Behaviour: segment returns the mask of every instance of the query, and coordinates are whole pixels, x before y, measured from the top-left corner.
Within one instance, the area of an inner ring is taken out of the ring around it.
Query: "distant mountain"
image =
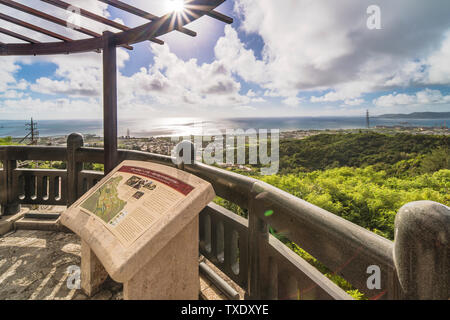
[[[400,119],[450,119],[450,112],[414,112],[416,113],[406,114],[386,114],[378,116],[375,117],[379,118]]]

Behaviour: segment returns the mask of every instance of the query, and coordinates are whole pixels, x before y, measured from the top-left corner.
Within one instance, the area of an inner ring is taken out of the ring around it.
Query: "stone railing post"
[[[20,206],[19,202],[17,198],[17,190],[14,190],[13,179],[13,175],[14,171],[17,167],[17,161],[8,159],[8,155],[3,163],[4,185],[6,189],[3,194],[2,199],[3,197],[2,210],[2,215],[12,215],[20,212]]]
[[[196,149],[194,143],[188,140],[185,140],[176,145],[176,146],[172,152],[172,155],[175,159],[175,165],[176,163],[178,169],[183,170],[185,169],[185,165],[191,165],[195,164],[196,158]]]
[[[269,231],[267,223],[259,215],[265,211],[264,199],[265,193],[260,193],[257,189],[253,188],[251,194],[251,198],[249,202],[248,212],[248,229],[249,233],[248,237],[248,251],[249,255],[248,268],[248,297],[245,297],[251,300],[256,300],[265,299],[264,290],[264,282],[267,282],[268,278],[267,273],[267,262],[265,258],[264,243],[267,243],[269,238]]]
[[[395,230],[394,259],[400,284],[406,299],[441,300],[450,298],[450,208],[439,203],[428,201],[420,201],[407,204],[400,209],[395,220]]]
[[[84,145],[84,141],[82,135],[78,133],[73,133],[68,136],[67,142],[67,205],[69,206],[75,202],[79,198],[78,189],[78,179],[81,172],[83,168],[83,163],[76,161],[76,153],[78,149]]]

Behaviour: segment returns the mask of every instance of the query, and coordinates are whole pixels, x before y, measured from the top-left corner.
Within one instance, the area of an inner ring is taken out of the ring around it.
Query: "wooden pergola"
[[[103,52],[103,106],[105,174],[110,172],[118,163],[117,143],[117,80],[116,47],[123,47],[129,50],[133,49],[132,45],[144,41],[150,41],[160,44],[165,44],[158,37],[173,31],[177,31],[193,37],[197,34],[184,26],[205,15],[229,24],[233,22],[233,19],[214,10],[227,0],[185,0],[184,10],[180,12],[172,12],[160,17],[118,0],[97,0],[123,11],[140,17],[149,20],[149,22],[134,28],[132,28],[61,0],[35,0],[31,3],[44,2],[65,10],[69,10],[87,18],[117,30],[117,32],[105,31],[101,34],[81,26],[75,26],[62,19],[18,2],[10,0],[0,0],[0,4],[4,5],[61,26],[74,30],[87,36],[85,39],[75,40],[34,24],[0,12],[0,19],[22,27],[45,35],[58,40],[53,42],[41,42],[0,26],[0,33],[7,35],[25,42],[25,43],[0,43],[0,56],[6,56],[66,54],[88,52]],[[157,0],[161,1],[172,1],[170,0]]]

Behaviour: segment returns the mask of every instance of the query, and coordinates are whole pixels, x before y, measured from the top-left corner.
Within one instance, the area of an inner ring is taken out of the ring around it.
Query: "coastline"
[[[118,125],[118,136],[132,136],[137,138],[183,136],[194,135],[208,135],[212,132],[231,130],[266,129],[278,129],[282,132],[309,131],[352,130],[366,130],[367,124],[365,117],[297,117],[289,118],[285,117],[275,118],[239,118],[219,119],[179,118],[165,118],[155,119],[150,122],[138,120],[119,120]],[[92,135],[103,136],[103,120],[36,120],[40,137],[62,137],[76,131],[85,135]],[[370,127],[376,130],[380,129],[405,130],[414,131],[420,128],[426,131],[448,127],[450,119],[386,119],[370,117]],[[26,128],[27,120],[0,120],[0,137],[11,136],[15,138],[23,138],[27,133]]]
[[[391,127],[383,127],[364,129],[327,129],[317,130],[313,129],[301,130],[280,130],[280,140],[290,139],[297,140],[305,139],[309,137],[321,134],[354,134],[366,132],[372,132],[391,135],[400,134],[425,135],[429,135],[450,136],[450,129],[446,128],[399,127],[401,126]],[[119,136],[118,141],[119,149],[126,149],[170,155],[172,150],[179,141],[178,136],[150,136],[146,137],[124,136]],[[67,141],[67,135],[58,135],[54,136],[40,137],[37,143],[38,145],[59,146],[65,146]],[[95,134],[83,134],[84,138],[84,145],[87,147],[103,147],[103,137]],[[12,138],[12,143],[17,143],[23,138]],[[22,143],[27,144],[29,139]],[[192,135],[192,137],[200,135]]]

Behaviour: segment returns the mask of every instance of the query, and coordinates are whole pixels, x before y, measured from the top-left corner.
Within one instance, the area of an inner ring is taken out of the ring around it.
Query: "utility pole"
[[[37,129],[37,123],[33,121],[33,118],[31,118],[31,120],[29,124],[26,124],[28,130],[31,136],[31,145],[35,145],[37,144],[37,140],[39,136],[39,133]]]
[[[367,129],[370,129],[370,121],[369,110],[367,110],[366,113],[366,123]]]
[[[26,123],[25,125],[28,132],[25,137],[21,140],[18,142],[20,143],[26,139],[27,137],[31,136],[31,140],[30,145],[36,145],[39,137],[39,132],[37,129],[37,123],[33,121],[33,119],[32,117],[30,123]]]

